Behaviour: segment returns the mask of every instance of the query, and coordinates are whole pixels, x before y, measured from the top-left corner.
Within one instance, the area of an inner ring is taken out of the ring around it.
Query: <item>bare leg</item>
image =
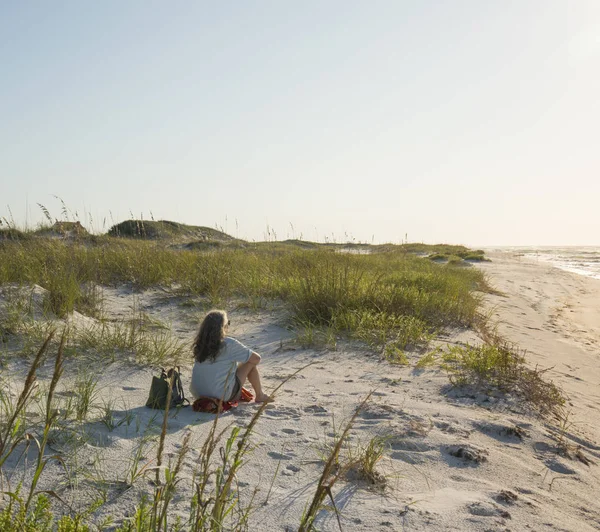
[[[270,396],[263,392],[259,373],[256,364],[245,363],[238,366],[236,373],[243,386],[247,380],[249,380],[255,392],[256,396],[255,401],[258,402],[268,401]]]

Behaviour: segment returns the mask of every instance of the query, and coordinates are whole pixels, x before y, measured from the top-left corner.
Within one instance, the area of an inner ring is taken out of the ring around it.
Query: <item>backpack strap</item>
[[[191,403],[185,396],[180,374],[180,366],[177,366],[170,369],[167,374],[170,381],[174,371],[173,384],[173,391],[177,394],[177,398],[175,401],[176,406],[187,406]]]

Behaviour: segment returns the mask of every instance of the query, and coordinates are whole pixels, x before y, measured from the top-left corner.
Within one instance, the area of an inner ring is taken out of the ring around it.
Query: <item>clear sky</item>
[[[82,222],[100,232],[132,215],[221,228],[240,238],[262,240],[272,228],[279,239],[289,238],[400,242],[407,233],[409,241],[460,243],[471,245],[600,245],[600,0],[459,0],[174,2],[121,0],[48,2],[36,1],[0,3],[0,215],[32,228],[44,218],[38,203],[46,206],[54,217],[62,217],[59,197]]]

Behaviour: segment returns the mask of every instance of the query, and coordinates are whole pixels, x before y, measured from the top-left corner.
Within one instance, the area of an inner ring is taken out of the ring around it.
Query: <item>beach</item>
[[[510,253],[491,254],[492,262],[482,267],[492,278],[495,286],[506,294],[506,298],[494,297],[489,303],[498,321],[501,334],[526,349],[530,363],[553,368],[548,373],[566,391],[581,417],[579,427],[588,431],[596,441],[600,440],[599,424],[600,376],[600,282],[585,275],[574,274],[548,264]]]
[[[425,531],[442,532],[600,531],[600,303],[599,174],[600,0],[421,2],[107,2],[4,2],[0,10],[2,80],[0,210],[0,532],[338,532]]]
[[[568,272],[512,252],[490,252],[491,261],[468,267],[483,269],[494,291],[483,295],[485,309],[500,335],[525,351],[528,365],[548,370],[543,376],[561,387],[568,398],[561,418],[541,418],[513,397],[451,388],[446,370],[435,364],[418,369],[415,365],[427,351],[407,351],[408,365],[391,364],[361,342],[338,338],[334,345],[304,347],[289,325],[285,309],[275,301],[253,310],[230,301],[226,306],[232,322],[230,334],[264,356],[260,368],[267,393],[296,371],[279,389],[254,426],[244,464],[236,475],[237,492],[243,507],[251,508],[243,525],[250,530],[296,530],[311,500],[329,452],[362,400],[372,394],[354,420],[340,457],[357,456],[374,441],[381,443],[375,478],[368,479],[358,471],[347,470],[330,490],[336,506],[327,498],[314,526],[322,530],[378,530],[551,530],[590,531],[600,529],[600,476],[600,280]],[[107,523],[108,531],[132,516],[142,496],[152,497],[157,439],[162,429],[162,412],[144,407],[154,370],[117,361],[97,369],[89,359],[81,368],[92,369],[98,379],[94,393],[95,413],[68,433],[64,428],[49,441],[47,455],[68,455],[70,465],[65,472],[64,460],[49,459],[37,489],[56,491],[69,507],[80,510],[101,498],[103,502],[90,516],[91,523]],[[186,407],[170,414],[164,445],[164,463],[174,465],[180,455],[182,460],[177,488],[169,509],[170,520],[189,518],[193,484],[202,447],[215,417]],[[192,343],[199,313],[181,306],[181,301],[155,288],[134,294],[127,288],[104,288],[104,308],[115,320],[130,315],[132,305],[149,316],[169,323],[172,332],[183,342]],[[225,440],[235,426],[243,430],[260,406],[249,402],[222,414],[217,422]],[[433,341],[428,350],[482,342],[475,330],[450,328]],[[6,480],[31,477],[35,454],[30,448],[22,461],[11,458],[5,465],[12,471]],[[10,359],[3,370],[14,398],[17,394],[28,363]],[[187,393],[192,368],[190,351],[188,363],[182,365],[182,379]],[[66,378],[56,395],[67,398],[77,386]],[[51,359],[43,366],[40,386],[45,386],[52,369]],[[71,318],[72,327],[84,327],[88,318],[77,314]],[[74,442],[76,429],[87,436]]]

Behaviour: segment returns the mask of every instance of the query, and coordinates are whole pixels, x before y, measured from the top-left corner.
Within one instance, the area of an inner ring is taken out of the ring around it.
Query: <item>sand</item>
[[[313,364],[283,386],[256,425],[252,450],[237,479],[244,504],[254,496],[249,530],[296,530],[305,506],[312,498],[327,449],[363,397],[373,390],[372,398],[357,418],[345,452],[357,452],[376,436],[385,437],[386,449],[376,468],[386,479],[385,489],[350,476],[335,486],[333,492],[344,530],[553,530],[588,531],[600,529],[600,385],[600,281],[576,275],[508,253],[492,253],[492,262],[480,264],[499,294],[485,296],[485,304],[502,335],[526,349],[530,365],[551,368],[545,376],[559,384],[569,397],[569,417],[559,437],[589,460],[588,464],[558,452],[556,421],[538,419],[514,398],[451,390],[446,373],[437,367],[418,371],[413,366],[424,353],[409,353],[410,366],[392,366],[361,344],[339,339],[336,348],[299,346],[282,307],[274,303],[255,312],[234,304],[226,306],[232,322],[231,334],[264,356],[260,367],[267,392],[302,365]],[[153,462],[162,416],[144,406],[153,370],[121,362],[105,365],[88,359],[82,366],[98,376],[96,407],[84,423],[54,435],[48,454],[62,454],[68,466],[68,475],[58,461],[50,460],[39,488],[55,490],[74,509],[81,510],[102,492],[106,501],[89,519],[97,523],[110,516],[115,524],[132,515],[142,493],[152,494],[151,475],[140,474],[129,488],[122,482]],[[159,290],[135,295],[124,289],[105,289],[105,310],[116,318],[127,316],[134,301],[147,314],[169,323],[174,334],[190,344],[202,310]],[[187,519],[195,461],[214,416],[183,408],[169,418],[165,456],[177,452],[185,435],[191,433],[192,451],[187,455],[170,515]],[[222,416],[218,424],[244,427],[259,405],[243,404]],[[9,463],[12,485],[21,475],[30,476],[35,453],[30,449],[27,460]],[[14,359],[3,368],[15,394],[26,362]],[[480,341],[473,331],[448,331],[437,345]],[[339,530],[334,512],[322,510],[316,524],[319,530]],[[73,393],[73,380],[67,377],[58,389],[64,398]],[[100,421],[108,404],[113,412],[111,425]],[[185,388],[191,375],[191,360],[182,369]]]

